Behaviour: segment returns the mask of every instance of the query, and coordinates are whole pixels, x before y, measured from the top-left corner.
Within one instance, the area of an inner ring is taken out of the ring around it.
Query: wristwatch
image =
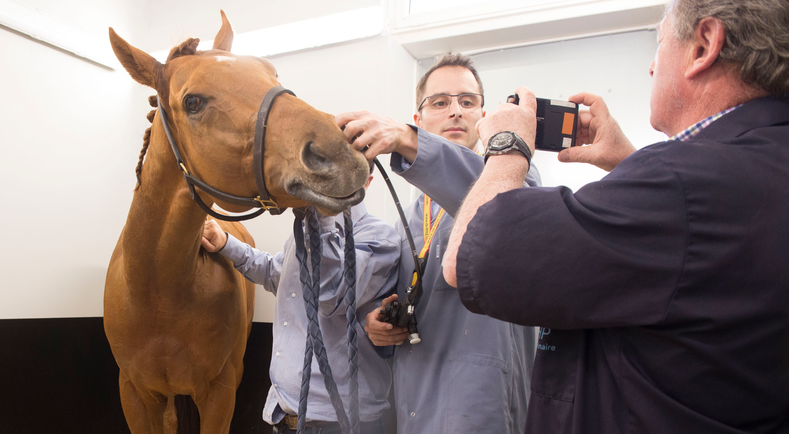
[[[490,155],[498,155],[507,154],[516,151],[522,153],[530,164],[532,157],[532,153],[525,141],[515,133],[510,131],[503,131],[494,135],[489,139],[487,148],[484,159],[485,163]]]

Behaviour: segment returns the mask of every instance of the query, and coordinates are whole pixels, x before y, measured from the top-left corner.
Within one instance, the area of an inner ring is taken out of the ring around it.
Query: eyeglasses
[[[446,111],[450,107],[453,97],[457,99],[459,107],[465,110],[471,110],[482,107],[484,104],[484,97],[482,94],[474,93],[463,93],[458,95],[442,94],[437,94],[425,97],[418,107],[418,111],[421,111],[423,107],[428,110],[436,112]]]

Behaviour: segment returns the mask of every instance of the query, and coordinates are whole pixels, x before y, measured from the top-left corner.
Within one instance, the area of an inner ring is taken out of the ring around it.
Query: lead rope
[[[295,216],[293,229],[296,248],[296,254],[299,265],[300,274],[300,278],[302,285],[303,297],[309,322],[308,327],[308,331],[305,337],[306,345],[304,360],[302,380],[299,402],[297,425],[297,431],[299,434],[303,433],[306,421],[307,403],[311,373],[311,365],[313,352],[312,325],[313,327],[312,315],[310,314],[312,303],[311,284],[306,264],[307,258],[304,246],[304,228],[302,225],[305,215],[305,209],[302,208],[293,210]]]
[[[356,304],[356,268],[355,245],[353,234],[353,224],[350,209],[343,212],[345,228],[345,266],[344,275],[347,287],[345,295],[347,326],[347,334],[349,357],[349,406],[350,434],[359,434],[360,430],[359,413],[359,397],[358,372],[359,368],[358,355]]]
[[[319,368],[324,378],[324,383],[335,411],[342,433],[350,433],[350,423],[344,410],[342,401],[332,374],[319,325],[318,318],[318,308],[320,288],[320,250],[321,244],[318,221],[313,208],[307,210],[293,210],[296,217],[294,221],[294,236],[296,247],[296,254],[300,267],[300,277],[302,284],[304,301],[309,323],[306,344],[297,426],[297,433],[302,434],[305,428],[312,358],[313,353],[317,356]],[[310,278],[307,266],[307,254],[305,250],[304,233],[305,229],[309,233],[310,243],[310,254],[312,269],[312,280]],[[307,225],[301,227],[306,213]]]

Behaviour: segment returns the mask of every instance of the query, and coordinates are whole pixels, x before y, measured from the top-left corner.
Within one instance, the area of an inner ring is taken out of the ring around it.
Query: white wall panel
[[[190,37],[195,37],[204,40],[213,39],[221,23],[220,9],[224,10],[233,25],[236,32],[241,33],[352,10],[381,4],[379,0],[348,0],[336,1],[314,0],[292,0],[286,1],[264,0],[258,1],[240,0],[236,1],[210,0],[164,0],[150,2],[150,12],[147,27],[149,38],[145,50],[159,50],[172,47]]]
[[[487,110],[493,110],[520,86],[528,86],[538,97],[565,100],[576,93],[587,92],[601,95],[624,132],[637,148],[666,139],[664,134],[654,131],[649,123],[649,101],[651,82],[648,69],[657,48],[656,31],[635,32],[538,45],[474,55],[473,59],[485,86]],[[600,179],[606,172],[593,166],[582,164],[560,163],[555,153],[547,151],[537,151],[534,160],[542,175],[544,186],[565,185],[576,190],[588,182]]]
[[[134,186],[134,167],[147,124],[145,96],[124,72],[108,70],[5,29],[0,29],[2,101],[0,108],[0,183],[1,223],[4,230],[4,247],[0,252],[2,275],[0,286],[0,318],[23,318],[101,316],[104,280],[109,259],[125,219]],[[60,2],[31,1],[42,12],[108,40],[107,27],[111,25],[133,34],[140,25],[134,1],[115,1],[110,8],[105,2],[85,0],[67,7]]]

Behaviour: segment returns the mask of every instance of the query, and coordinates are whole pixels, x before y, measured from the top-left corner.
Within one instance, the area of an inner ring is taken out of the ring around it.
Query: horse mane
[[[139,155],[138,163],[135,170],[137,182],[134,190],[136,191],[141,185],[141,176],[144,159],[150,144],[151,128],[153,127],[148,127],[145,131],[143,139],[143,146]],[[149,104],[153,107],[158,107],[158,101],[156,95],[148,97]],[[157,110],[151,110],[146,117],[150,123],[152,123]]]

